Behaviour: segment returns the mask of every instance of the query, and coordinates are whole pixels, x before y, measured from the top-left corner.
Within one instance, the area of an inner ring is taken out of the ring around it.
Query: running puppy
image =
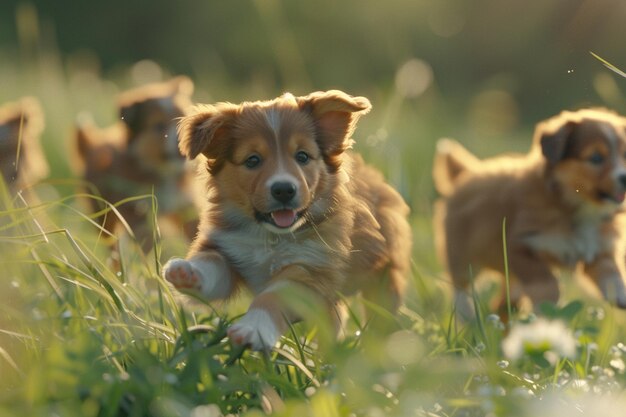
[[[10,194],[13,195],[23,189],[33,185],[48,174],[48,166],[42,150],[39,139],[44,127],[44,119],[40,104],[35,98],[25,97],[16,102],[6,104],[0,107],[0,171],[3,179],[8,188]]]
[[[206,180],[206,207],[201,217],[198,235],[185,259],[172,258],[164,267],[164,277],[182,292],[189,292],[208,300],[228,298],[241,285],[247,286],[256,294],[248,312],[229,329],[229,337],[237,344],[250,346],[256,350],[270,349],[287,327],[287,322],[300,319],[281,302],[281,295],[291,288],[306,288],[332,311],[338,302],[338,293],[350,294],[360,290],[367,296],[379,298],[389,309],[395,309],[401,302],[409,269],[411,233],[407,220],[408,208],[398,193],[385,183],[380,173],[365,165],[360,157],[348,151],[357,119],[372,107],[366,98],[350,96],[340,91],[326,91],[299,97],[287,94],[270,101],[245,102],[239,105],[227,103],[197,107],[194,114],[184,118],[179,127],[181,152],[192,159],[200,155],[208,173]]]
[[[87,120],[77,127],[75,140],[80,162],[83,168],[82,175],[86,182],[94,186],[103,199],[113,204],[130,197],[149,194],[154,190],[158,202],[160,214],[172,220],[192,238],[197,227],[194,204],[185,191],[189,168],[177,147],[178,139],[176,128],[178,118],[184,116],[191,105],[193,84],[189,78],[180,75],[166,82],[151,84],[123,92],[118,99],[120,121],[106,129],[100,129]],[[133,230],[138,240],[146,250],[152,246],[152,233],[150,229],[149,215],[152,205],[146,198],[127,202],[119,206],[118,210]],[[109,213],[99,221],[113,235],[120,222],[114,213]],[[99,201],[91,199],[94,213],[106,207]]]
[[[512,293],[513,302],[519,301],[525,294],[536,305],[544,301],[557,302],[560,288],[551,267],[573,268],[581,264],[584,272],[599,288],[606,299],[622,308],[626,308],[626,288],[624,280],[624,248],[617,224],[617,214],[622,210],[626,187],[626,120],[615,113],[599,109],[588,109],[574,112],[564,112],[539,124],[536,129],[530,152],[526,155],[496,157],[481,162],[456,142],[444,140],[439,143],[434,163],[434,179],[436,187],[443,197],[437,204],[435,219],[439,250],[450,274],[457,294],[457,309],[461,314],[472,315],[472,309],[468,301],[470,267],[475,275],[484,267],[504,273],[503,222],[506,222],[506,243],[510,276],[518,281],[520,293]]]

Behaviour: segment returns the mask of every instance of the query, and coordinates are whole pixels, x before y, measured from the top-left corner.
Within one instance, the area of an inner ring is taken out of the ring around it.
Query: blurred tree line
[[[593,78],[603,68],[588,52],[593,51],[619,66],[626,66],[624,51],[626,2],[619,0],[380,0],[240,0],[218,1],[184,0],[114,0],[104,1],[82,0],[3,0],[0,4],[0,51],[22,60],[29,46],[28,21],[37,19],[43,48],[56,48],[62,56],[89,54],[105,76],[119,68],[146,59],[155,61],[173,73],[189,73],[197,82],[224,85],[264,84],[268,90],[304,92],[308,90],[336,87],[357,93],[392,86],[399,67],[410,58],[420,58],[432,68],[435,86],[441,94],[450,98],[470,96],[479,90],[492,87],[508,91],[518,103],[524,118],[535,120],[555,113],[563,108],[591,104],[624,105],[614,85],[600,87],[594,83],[617,82]]]

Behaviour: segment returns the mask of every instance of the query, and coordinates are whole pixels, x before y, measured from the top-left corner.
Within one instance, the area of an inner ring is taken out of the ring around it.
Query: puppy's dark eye
[[[257,155],[251,155],[244,161],[244,165],[248,168],[252,169],[257,167],[261,162],[261,158]]]
[[[307,153],[303,151],[300,151],[296,153],[295,158],[298,163],[302,165],[304,165],[308,163],[310,159],[310,157]]]
[[[596,152],[591,155],[591,156],[587,158],[587,161],[594,165],[599,165],[603,163],[605,159],[603,155],[597,152]]]

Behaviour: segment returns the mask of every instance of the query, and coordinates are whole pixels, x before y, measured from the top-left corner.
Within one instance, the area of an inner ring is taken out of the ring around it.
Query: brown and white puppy
[[[201,217],[199,233],[185,259],[173,258],[164,267],[164,277],[180,290],[210,300],[227,298],[241,285],[248,287],[255,295],[249,310],[228,332],[232,342],[258,350],[272,348],[289,322],[300,318],[282,302],[281,295],[294,288],[306,289],[332,311],[339,299],[339,293],[348,294],[361,290],[365,296],[378,297],[391,309],[396,309],[402,299],[409,268],[411,233],[407,220],[408,208],[398,193],[387,184],[380,173],[364,164],[360,157],[348,151],[352,143],[351,135],[359,116],[370,109],[370,102],[364,97],[352,97],[340,91],[326,91],[298,97],[287,94],[270,101],[245,102],[239,105],[227,103],[197,107],[194,114],[183,119],[180,125],[180,150],[191,159],[200,155],[208,173],[206,180],[206,207]]]
[[[5,183],[8,187],[9,193],[12,195],[44,178],[48,173],[48,166],[42,150],[39,139],[44,127],[44,117],[39,103],[34,97],[25,97],[14,103],[8,103],[0,107],[0,172]]]
[[[118,99],[120,122],[106,129],[99,129],[89,121],[81,123],[76,132],[76,145],[83,168],[82,175],[87,182],[95,187],[102,198],[113,204],[131,197],[150,194],[153,190],[158,202],[159,214],[172,220],[192,238],[197,228],[196,209],[186,189],[190,171],[185,159],[178,150],[177,122],[186,112],[191,105],[192,83],[188,77],[180,76],[166,82],[147,85],[121,93]],[[149,215],[153,204],[147,199],[126,202],[117,209],[134,232],[139,242],[147,249],[152,245]],[[118,217],[111,212],[100,220],[105,229],[113,234],[120,222]],[[100,201],[92,199],[92,209],[96,212],[106,208]]]
[[[622,308],[626,308],[626,287],[624,281],[624,250],[616,215],[622,210],[626,187],[626,121],[617,114],[602,109],[588,109],[574,112],[566,111],[537,125],[530,153],[519,156],[502,156],[480,161],[456,142],[446,140],[439,142],[434,163],[434,182],[443,199],[437,202],[435,220],[439,250],[450,274],[457,293],[457,310],[463,314],[472,314],[467,295],[471,274],[478,274],[484,267],[504,274],[503,226],[505,222],[507,256],[510,278],[517,280],[521,294],[511,294],[515,303],[525,294],[535,305],[545,301],[556,302],[559,297],[559,288],[552,267],[574,268],[578,264],[599,288],[606,299]]]

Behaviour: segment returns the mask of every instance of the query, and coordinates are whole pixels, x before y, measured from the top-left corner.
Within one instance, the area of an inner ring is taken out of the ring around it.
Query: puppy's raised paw
[[[249,346],[251,349],[259,351],[264,350],[269,350],[276,344],[281,332],[269,313],[262,309],[251,309],[236,323],[231,326],[228,330],[228,336],[234,344],[245,346]]]
[[[173,258],[164,265],[163,270],[163,277],[177,289],[182,292],[193,293],[203,293],[205,278],[199,270],[197,270],[191,262],[180,258]]]

